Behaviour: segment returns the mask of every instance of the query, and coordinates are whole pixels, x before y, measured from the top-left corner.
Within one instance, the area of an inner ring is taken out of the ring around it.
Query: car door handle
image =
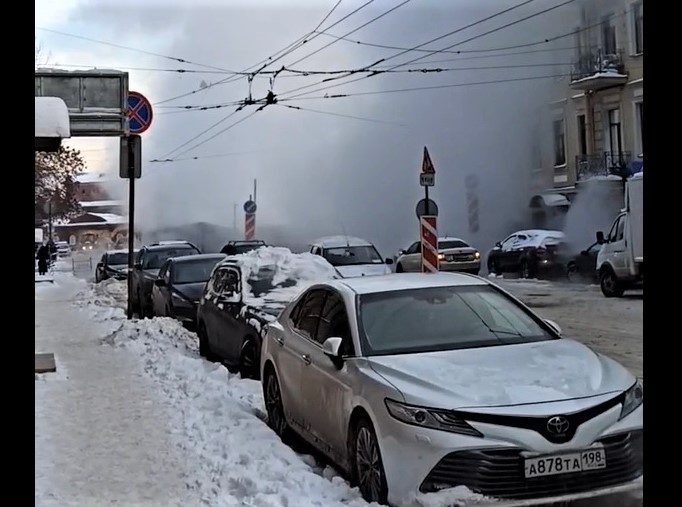
[[[284,340],[280,337],[279,336],[275,336],[274,339],[280,347],[284,345]]]
[[[311,359],[309,355],[305,354],[301,355],[301,357],[302,361],[307,365],[310,365],[311,363]]]

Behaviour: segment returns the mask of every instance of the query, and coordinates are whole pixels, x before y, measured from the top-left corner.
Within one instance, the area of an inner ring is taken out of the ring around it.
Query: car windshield
[[[446,286],[373,293],[359,296],[358,315],[361,342],[366,356],[453,350],[548,340],[557,338],[542,327],[538,320],[511,299],[490,286]]]
[[[370,244],[365,246],[355,246],[332,248],[325,248],[323,254],[324,258],[333,266],[343,266],[369,264],[379,264],[383,262],[375,247]]]
[[[207,282],[215,266],[223,257],[212,259],[203,259],[188,261],[178,262],[174,264],[172,282],[176,284],[202,283]]]
[[[463,241],[459,240],[445,240],[443,241],[439,241],[439,245],[438,247],[440,250],[458,248],[466,248],[470,246]]]
[[[189,246],[184,247],[178,247],[146,252],[143,269],[159,269],[168,258],[190,255],[193,253],[199,254],[198,250]]]
[[[108,265],[123,265],[128,263],[128,253],[110,253],[108,256]]]

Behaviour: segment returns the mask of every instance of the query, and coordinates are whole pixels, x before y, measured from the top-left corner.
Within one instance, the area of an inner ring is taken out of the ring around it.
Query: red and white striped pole
[[[245,240],[253,240],[255,236],[255,227],[256,213],[245,213]]]
[[[437,232],[437,216],[420,216],[420,233],[422,252],[422,273],[431,273],[439,271],[438,235]]]

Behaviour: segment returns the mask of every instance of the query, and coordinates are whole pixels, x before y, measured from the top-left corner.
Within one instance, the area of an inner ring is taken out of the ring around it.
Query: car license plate
[[[449,262],[453,262],[454,260],[454,256],[452,255],[446,255],[445,258],[446,261]]]
[[[580,452],[552,455],[548,455],[529,458],[525,459],[525,478],[531,478],[561,474],[573,473],[605,468],[606,466],[606,455],[603,446],[597,446]]]

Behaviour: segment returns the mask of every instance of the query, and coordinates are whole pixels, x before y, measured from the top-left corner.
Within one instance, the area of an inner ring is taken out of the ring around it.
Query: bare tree
[[[71,148],[62,147],[56,152],[35,152],[35,220],[47,219],[46,204],[52,202],[52,218],[68,218],[78,213],[81,209],[77,199],[78,193],[78,184],[75,177],[85,171],[86,165],[79,151]]]

